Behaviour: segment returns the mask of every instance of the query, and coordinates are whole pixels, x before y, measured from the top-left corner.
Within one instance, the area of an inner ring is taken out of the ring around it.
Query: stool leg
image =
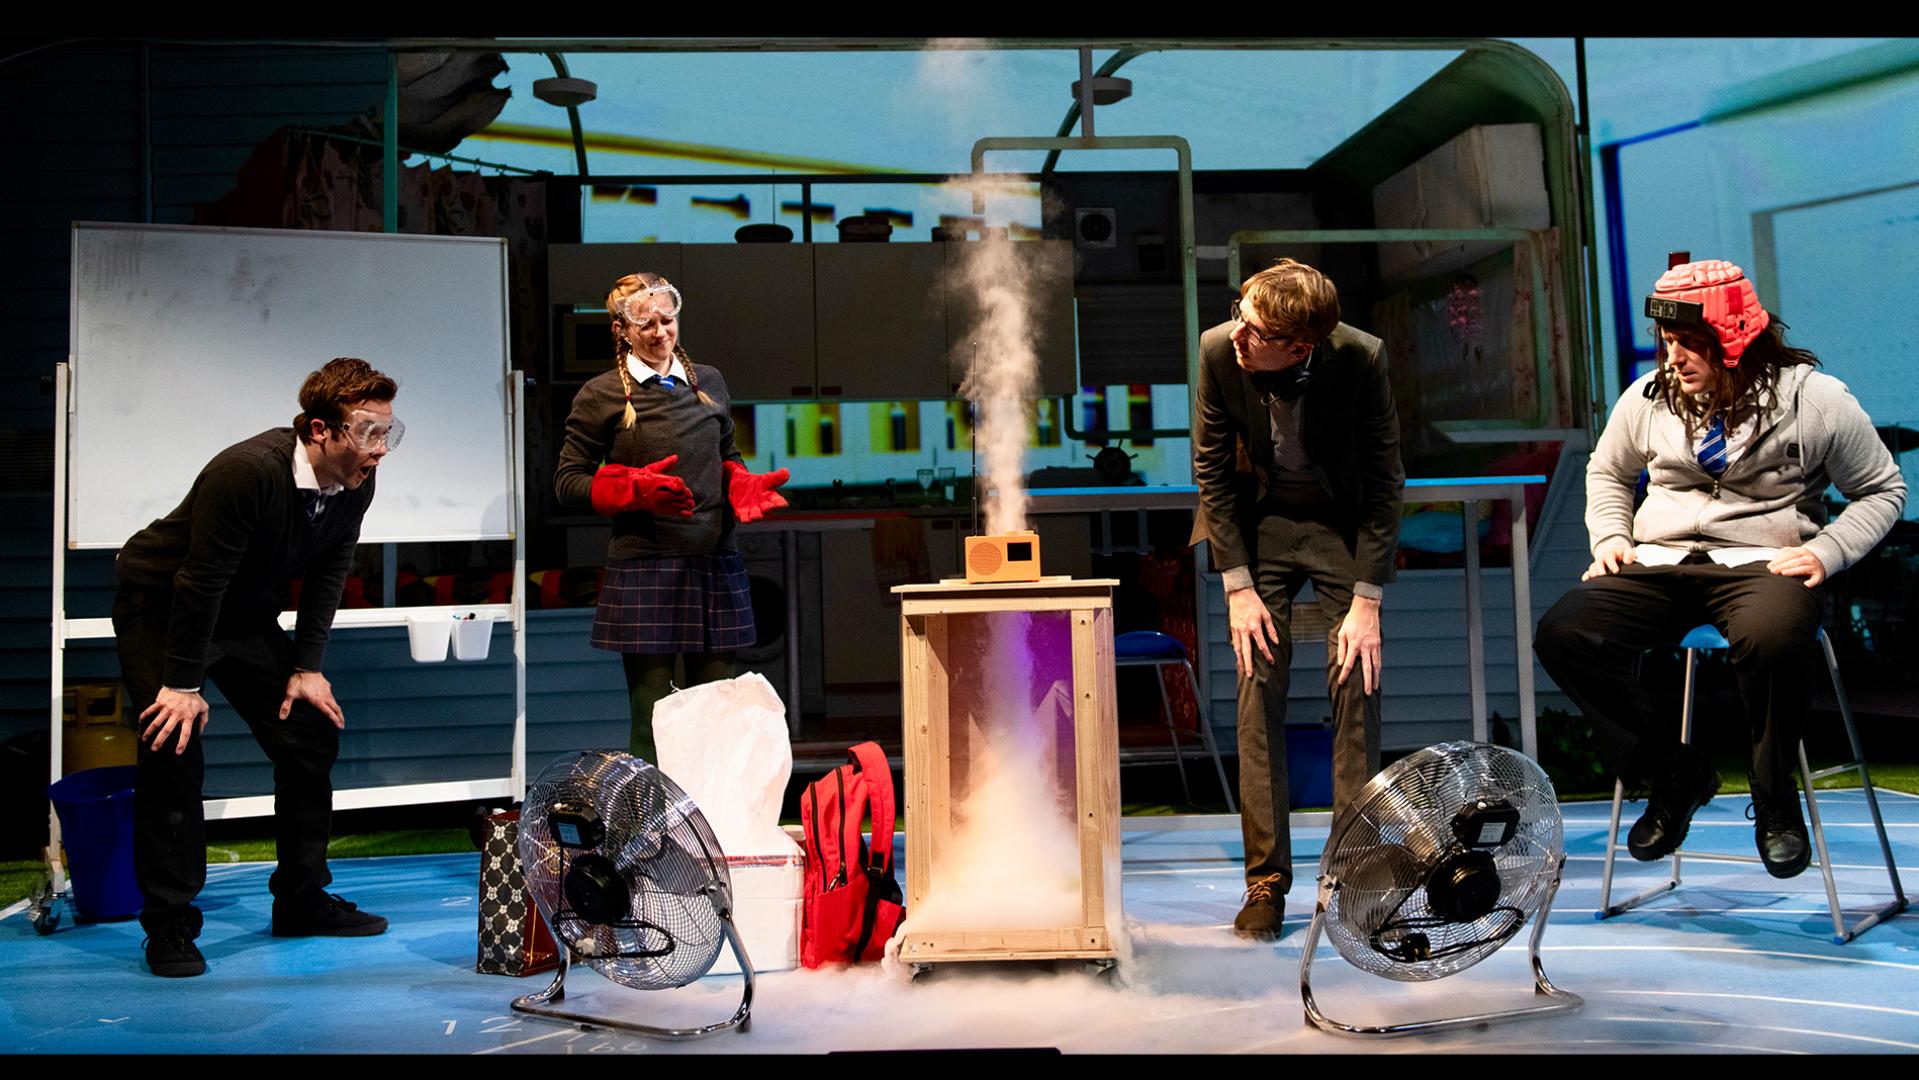
[[[1685,649],[1686,655],[1683,692],[1680,740],[1683,746],[1691,747],[1693,732],[1693,719],[1697,662],[1697,649]],[[1681,879],[1683,849],[1676,849],[1672,856],[1672,887],[1676,888]]]
[[[1833,921],[1835,942],[1844,943],[1848,936],[1838,898],[1830,856],[1814,790],[1812,773],[1802,739],[1797,749],[1809,825],[1814,842]]]
[[[1840,675],[1835,654],[1829,639],[1822,629],[1819,638],[1833,684],[1836,699],[1846,731],[1854,760],[1852,767],[1859,772],[1867,801],[1894,894],[1894,900],[1870,912],[1850,928],[1838,927],[1835,936],[1835,943],[1844,944],[1877,924],[1906,910],[1908,903],[1898,872],[1854,720]],[[1825,861],[1823,849],[1820,860]],[[1802,770],[1807,763],[1802,759]]]
[[[1595,913],[1595,917],[1602,920],[1613,913],[1610,909],[1610,896],[1617,846],[1617,833],[1621,817],[1623,798],[1623,780],[1616,778],[1614,795],[1611,804],[1610,819],[1605,841],[1605,852],[1602,876],[1602,887],[1599,910]]]
[[[1833,685],[1836,699],[1848,737],[1855,765],[1860,775],[1864,791],[1895,896],[1894,905],[1885,910],[1889,915],[1905,910],[1907,903],[1874,788],[1871,781],[1862,745],[1842,682],[1833,647],[1822,629],[1819,636]],[[1868,923],[1858,929],[1863,930]]]
[[[1200,690],[1195,671],[1190,661],[1183,659],[1182,663],[1187,673],[1197,711],[1201,738],[1211,755],[1228,808],[1230,813],[1238,813],[1233,793],[1225,773],[1206,705],[1200,697]]]
[[[1191,805],[1192,799],[1184,764],[1183,752],[1180,745],[1176,721],[1163,678],[1163,665],[1156,664],[1153,668],[1162,702],[1163,711],[1171,739],[1175,764],[1181,781],[1183,798],[1186,804]]]

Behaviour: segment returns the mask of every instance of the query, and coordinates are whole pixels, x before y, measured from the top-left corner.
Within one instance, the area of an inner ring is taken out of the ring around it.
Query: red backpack
[[[870,741],[850,748],[850,762],[809,785],[802,793],[801,808],[806,854],[800,954],[804,967],[817,968],[827,963],[878,960],[904,915],[901,890],[893,875],[894,793],[890,767],[879,745]],[[872,844],[863,843],[861,824],[870,813],[872,821]]]

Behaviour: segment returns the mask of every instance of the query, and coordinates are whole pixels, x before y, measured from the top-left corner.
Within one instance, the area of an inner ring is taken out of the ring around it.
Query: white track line
[[[1699,946],[1575,945],[1542,945],[1541,952],[1636,952],[1728,954],[1738,956],[1769,956],[1836,963],[1884,967],[1919,972],[1919,964],[1773,950]]]
[[[1759,1001],[1788,1004],[1820,1006],[1919,1017],[1919,1010],[1814,999],[1802,999],[1765,995],[1713,992],[1642,990],[1599,990],[1583,992],[1589,995],[1613,995],[1638,997],[1655,996],[1708,998]]]
[[[1721,1021],[1693,1020],[1681,1020],[1655,1016],[1637,1017],[1616,1016],[1595,1018],[1603,1022],[1668,1024],[1673,1023],[1710,1026],[1736,1030],[1741,1029],[1824,1037],[1848,1041],[1862,1042],[1908,1049],[1919,1050],[1919,1044],[1861,1035],[1856,1035],[1822,1030],[1764,1025],[1730,1023]],[[1791,1051],[1798,1054],[1806,1051]]]
[[[1715,853],[1708,853],[1703,857],[1693,852],[1684,852],[1683,856],[1692,858],[1697,862],[1751,867],[1757,864],[1731,862],[1725,859],[1713,857]],[[1885,862],[1868,864],[1850,864],[1840,863],[1832,864],[1834,870],[1873,870],[1884,872]],[[1567,855],[1568,862],[1605,862],[1605,855]],[[1669,856],[1660,859],[1643,862],[1632,860],[1634,864],[1653,866],[1670,866]],[[1919,868],[1908,866],[1894,866],[1902,874],[1919,874]],[[1615,859],[1616,864],[1625,865],[1622,861]]]
[[[1629,911],[1672,916],[1695,917],[1706,915],[1769,915],[1824,916],[1830,918],[1830,908],[1806,909],[1763,908],[1711,908],[1688,906],[1655,908],[1645,907],[1635,907]],[[1873,909],[1865,908],[1849,909],[1841,907],[1842,915],[1862,915]],[[1628,914],[1623,912],[1608,918],[1614,918]],[[1576,906],[1571,909],[1576,913],[1582,909]]]
[[[10,917],[28,909],[30,905],[30,900],[23,899],[0,911],[0,920]]]
[[[561,1035],[576,1034],[575,1030],[568,1028],[563,1028],[553,1032],[475,1052],[475,1056],[490,1054],[547,1040]]]

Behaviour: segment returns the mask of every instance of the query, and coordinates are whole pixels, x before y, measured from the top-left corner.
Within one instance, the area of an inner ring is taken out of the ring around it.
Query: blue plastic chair
[[[1168,729],[1172,740],[1174,761],[1179,770],[1183,794],[1189,804],[1192,800],[1184,765],[1185,751],[1181,745],[1163,674],[1166,665],[1181,664],[1188,676],[1194,699],[1200,708],[1199,732],[1205,751],[1210,753],[1230,812],[1237,813],[1237,808],[1205,710],[1194,669],[1182,644],[1175,637],[1156,631],[1134,631],[1117,635],[1114,640],[1116,667],[1149,666],[1154,668]]]
[[[1835,944],[1844,944],[1875,925],[1899,914],[1908,906],[1832,647],[1822,627],[1818,634],[1853,755],[1853,762],[1813,772],[1802,739],[1797,748],[1802,789],[1810,828],[1831,911]],[[1850,771],[1858,771],[1894,893],[1894,901],[1874,909],[1849,928],[1844,921],[1814,790],[1815,780]],[[1681,857],[1686,853],[1699,860],[1760,863],[1759,856],[1676,851],[1672,855],[1670,880],[1615,905],[1610,898],[1624,790],[1622,781],[1616,780],[1597,919],[1618,915],[1654,897],[1676,889],[1681,882]],[[1699,652],[1726,649],[1730,644],[1713,625],[1694,627],[1679,643],[1686,653],[1680,741],[1690,746],[1693,727],[1693,707],[1697,659]]]

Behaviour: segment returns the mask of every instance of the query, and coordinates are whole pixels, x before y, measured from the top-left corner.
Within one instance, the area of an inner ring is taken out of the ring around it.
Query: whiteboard
[[[298,390],[307,375],[335,357],[358,356],[398,381],[394,412],[407,424],[403,443],[380,464],[376,496],[362,523],[361,543],[511,538],[515,467],[508,379],[506,248],[503,239],[76,222],[73,231],[68,469],[69,547],[114,548],[179,504],[202,467],[219,451],[269,428],[289,426],[299,411]]]

